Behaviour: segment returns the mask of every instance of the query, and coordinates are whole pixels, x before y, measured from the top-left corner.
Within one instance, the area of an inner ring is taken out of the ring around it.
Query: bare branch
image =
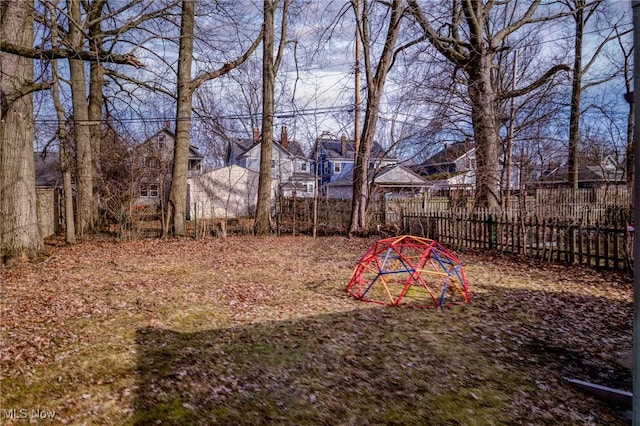
[[[108,53],[103,51],[99,52],[89,51],[77,51],[70,49],[61,48],[53,49],[48,49],[33,47],[26,47],[0,40],[0,51],[31,59],[79,59],[87,61],[96,61],[127,65],[131,65],[137,68],[143,68],[144,64],[140,61],[132,54],[120,54]]]
[[[229,72],[244,63],[253,53],[261,42],[264,30],[263,27],[260,32],[249,48],[240,56],[230,62],[224,64],[221,68],[202,74],[191,81],[191,86],[192,90],[195,90],[205,82],[216,78]]]
[[[496,95],[496,99],[500,100],[507,99],[524,95],[536,89],[541,86],[550,78],[555,74],[561,71],[570,71],[571,69],[568,65],[564,64],[559,64],[552,67],[534,82],[524,88],[515,90],[498,92]]]

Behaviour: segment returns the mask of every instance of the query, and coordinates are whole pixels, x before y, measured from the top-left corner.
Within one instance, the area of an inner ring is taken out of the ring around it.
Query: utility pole
[[[510,114],[505,153],[505,185],[504,210],[508,212],[510,205],[511,179],[512,169],[512,156],[514,132],[515,110],[515,97],[511,97],[510,102]],[[517,48],[514,52],[513,72],[512,81],[512,90],[515,91],[516,87],[516,81],[518,65],[518,52]]]

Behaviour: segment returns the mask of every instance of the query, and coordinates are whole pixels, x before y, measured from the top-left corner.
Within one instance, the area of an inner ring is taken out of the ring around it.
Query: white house
[[[469,140],[446,145],[443,149],[421,164],[412,167],[412,170],[425,178],[430,184],[433,190],[460,188],[471,189],[475,188],[476,178],[476,165],[475,156],[476,152],[474,147],[472,141]]]
[[[247,217],[255,215],[257,201],[259,173],[240,166],[235,165],[225,167],[192,177],[188,179],[189,195],[189,215],[190,219],[196,218],[203,219]]]

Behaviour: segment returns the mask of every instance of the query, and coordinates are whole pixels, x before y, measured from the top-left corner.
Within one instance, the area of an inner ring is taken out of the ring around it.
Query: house
[[[338,187],[352,186],[353,176],[355,145],[354,141],[349,139],[343,134],[340,139],[328,137],[320,137],[317,141],[317,152],[314,161],[315,167],[317,171],[320,188],[323,195],[330,196],[329,191],[336,196]],[[398,160],[388,156],[384,149],[376,142],[374,142],[371,150],[369,166],[371,170],[379,169],[391,165],[397,164]],[[344,196],[347,196],[347,193],[341,190]],[[334,189],[330,189],[329,183]],[[349,197],[352,191],[348,191]]]
[[[352,194],[355,142],[343,134],[339,139],[332,137],[319,137],[316,141],[316,150],[314,161],[314,166],[317,171],[321,194],[331,198],[351,198]],[[397,158],[389,157],[380,144],[373,142],[369,163],[369,178],[375,171],[398,163]]]
[[[400,164],[393,164],[382,167],[378,170],[371,169],[369,173],[370,193],[370,198],[384,194],[389,198],[404,198],[416,196],[428,190],[430,183],[407,167]],[[328,183],[324,185],[324,191],[327,198],[338,198],[347,199],[352,197],[353,191],[353,174],[351,170],[340,179]]]
[[[233,218],[254,216],[256,211],[258,188],[259,173],[237,165],[221,168],[188,178],[189,196],[189,217],[198,219]],[[275,182],[271,193],[275,193]]]
[[[47,237],[56,234],[61,228],[64,220],[62,208],[63,192],[63,180],[62,173],[60,169],[60,161],[58,152],[34,152],[35,177],[36,191],[36,203],[38,223],[42,236]]]
[[[597,188],[611,186],[622,186],[626,185],[626,172],[623,164],[616,162],[612,156],[607,155],[596,164],[578,164],[578,188]],[[543,188],[556,187],[567,187],[569,180],[567,162],[555,166],[551,164],[547,166],[544,170],[537,178],[527,183],[528,188],[545,187]]]
[[[272,160],[271,165],[272,178],[276,183],[279,195],[287,197],[295,195],[299,197],[313,197],[315,188],[315,177],[311,172],[311,163],[298,143],[288,139],[287,128],[282,126],[279,140],[273,140]],[[227,156],[227,165],[237,165],[255,172],[260,172],[261,145],[261,139],[257,129],[253,129],[253,139],[230,139]]]
[[[138,183],[136,197],[133,202],[134,207],[142,208],[146,206],[155,207],[162,207],[169,196],[173,163],[173,153],[175,141],[175,135],[170,129],[168,122],[166,126],[140,144],[133,148],[131,154],[131,168],[134,181]],[[188,177],[201,173],[203,156],[195,146],[190,145],[189,149],[188,172]]]
[[[471,189],[475,188],[476,167],[475,156],[475,148],[471,140],[466,140],[448,145],[431,157],[422,163],[411,168],[414,172],[423,177],[430,183],[432,190],[465,189]]]

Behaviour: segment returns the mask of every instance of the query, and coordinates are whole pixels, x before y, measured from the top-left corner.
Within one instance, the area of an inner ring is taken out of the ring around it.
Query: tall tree
[[[456,71],[464,74],[468,95],[471,105],[471,116],[476,149],[476,207],[499,210],[501,206],[500,187],[500,147],[499,128],[501,120],[498,113],[498,101],[526,94],[544,84],[557,72],[570,69],[567,65],[559,64],[551,67],[528,86],[514,90],[498,91],[493,78],[494,62],[495,56],[504,39],[528,24],[551,19],[561,15],[533,17],[540,4],[540,0],[533,0],[522,13],[513,3],[483,2],[476,0],[454,0],[449,11],[449,19],[436,22],[430,20],[416,0],[408,0],[411,12],[429,42],[439,53],[456,66]],[[498,28],[492,20],[492,9],[497,6],[514,8],[511,15],[518,16],[507,25]]]
[[[258,185],[258,193],[255,224],[254,231],[256,235],[263,235],[270,232],[270,220],[272,173],[273,125],[275,72],[273,67],[275,28],[274,24],[275,0],[263,0],[264,23],[263,28],[263,57],[262,78],[263,83],[262,110],[262,136],[260,154],[260,171]]]
[[[57,135],[60,147],[60,166],[63,176],[64,206],[65,228],[65,241],[70,244],[74,244],[76,241],[73,201],[72,179],[71,162],[69,144],[69,132],[68,132],[64,108],[61,101],[58,64],[58,59],[51,60],[52,74],[52,96],[58,122]],[[51,32],[51,44],[53,49],[57,49],[59,40],[57,21],[57,12],[54,3],[47,3],[47,13],[48,17],[47,24]]]
[[[194,91],[207,81],[220,77],[244,63],[256,49],[261,40],[262,32],[258,35],[249,48],[234,59],[226,63],[218,69],[200,74],[192,79],[191,72],[193,59],[195,16],[195,2],[191,0],[184,0],[182,3],[180,41],[178,61],[176,118],[176,134],[174,146],[174,156],[169,203],[163,231],[164,236],[168,234],[170,224],[173,225],[173,234],[177,236],[186,236],[187,185],[188,160],[190,140],[192,104]]]
[[[405,9],[404,0],[393,0],[390,6],[391,12],[388,24],[384,45],[374,72],[373,57],[373,48],[368,25],[368,9],[366,0],[361,14],[357,12],[359,8],[357,4],[352,4],[355,11],[359,37],[361,37],[365,67],[365,74],[367,82],[367,93],[365,115],[359,145],[354,164],[352,208],[349,229],[350,236],[360,229],[366,229],[366,209],[368,200],[369,172],[369,166],[372,148],[374,140],[380,105],[387,76],[392,65],[392,61],[396,48],[396,43],[400,34],[401,22]]]
[[[634,125],[635,105],[633,97],[634,96],[632,83],[633,79],[633,75],[632,58],[635,47],[632,45],[626,45],[620,31],[616,28],[616,32],[619,37],[617,38],[621,55],[621,67],[623,74],[626,92],[624,97],[629,106],[626,121],[626,173],[627,187],[630,194],[632,194],[634,183],[634,172],[635,162],[633,138],[634,134]],[[631,207],[634,205],[633,200],[631,200]]]
[[[258,185],[258,195],[254,231],[256,235],[263,235],[269,233],[270,229],[271,194],[272,180],[272,166],[274,103],[274,97],[275,77],[281,61],[286,41],[286,23],[289,0],[284,0],[282,12],[282,20],[278,50],[274,59],[275,31],[275,13],[277,0],[264,0],[263,5],[264,20],[263,29],[263,62],[262,133],[260,157],[260,169]]]
[[[0,141],[0,259],[7,264],[12,259],[34,255],[42,249],[43,243],[38,224],[36,205],[35,170],[33,150],[34,125],[33,121],[32,92],[41,88],[33,81],[33,60],[11,53],[0,52]],[[33,43],[33,1],[10,1],[0,3],[0,39],[21,48],[31,48]]]
[[[619,70],[614,70],[606,76],[595,79],[583,85],[584,75],[593,67],[607,43],[617,39],[622,35],[616,31],[617,25],[612,29],[608,35],[603,37],[591,54],[585,58],[583,46],[584,42],[585,32],[590,21],[596,18],[596,13],[603,9],[606,5],[600,0],[589,1],[585,0],[566,0],[565,4],[570,11],[575,25],[573,52],[572,85],[570,105],[568,152],[567,166],[570,186],[578,189],[579,178],[578,174],[579,166],[580,119],[582,114],[581,106],[582,94],[586,89],[610,80]]]
[[[0,7],[0,64],[2,76],[0,80],[0,172],[3,183],[0,188],[0,257],[6,259],[32,255],[42,248],[43,242],[37,224],[35,189],[35,170],[33,158],[33,112],[31,96],[33,92],[51,87],[51,82],[35,82],[33,75],[33,60],[77,58],[86,61],[97,61],[131,65],[141,68],[142,64],[133,54],[123,54],[85,49],[83,43],[73,46],[68,44],[54,48],[43,46],[34,46],[34,6],[32,1],[3,1]]]
[[[85,65],[83,60],[71,57],[69,63],[70,80],[74,122],[74,136],[76,155],[77,181],[76,189],[77,193],[77,224],[76,228],[79,235],[92,231],[94,226],[95,205],[93,191],[94,167],[89,120],[89,112],[86,89]],[[69,27],[69,47],[77,51],[82,51],[85,40],[81,24],[82,20],[80,0],[67,0],[67,6],[70,20]]]

